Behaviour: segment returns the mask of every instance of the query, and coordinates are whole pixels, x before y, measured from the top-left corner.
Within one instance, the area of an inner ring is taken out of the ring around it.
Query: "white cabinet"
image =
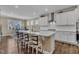
[[[77,8],[77,19],[79,22],[79,5]]]
[[[48,16],[37,19],[40,21],[38,21],[39,23],[37,24],[42,25],[48,25],[48,17],[46,17]]]
[[[56,25],[74,25],[76,22],[76,11],[74,10],[72,11],[71,11],[60,13],[55,14]]]
[[[68,12],[67,13],[67,24],[70,25],[74,25],[76,22],[76,11],[70,11]]]
[[[66,41],[67,43],[67,33],[58,31],[56,34],[56,40],[62,41]]]
[[[55,14],[56,25],[62,25],[61,22],[62,24],[61,15],[60,14]]]
[[[74,11],[71,11],[60,13],[55,14],[56,28],[57,32],[56,33],[56,39],[62,41],[70,43],[76,43],[76,18],[77,20],[76,15],[77,11],[76,10],[72,10]],[[65,25],[63,26],[60,25]],[[58,26],[59,25],[61,26]]]
[[[55,14],[56,25],[66,25],[67,21],[67,15],[66,17],[65,13],[58,13],[60,14]]]
[[[67,32],[68,34],[67,33],[68,42],[75,43],[76,43],[76,34],[73,32]]]
[[[58,40],[64,42],[71,43],[75,44],[76,42],[76,34],[73,32],[67,32],[61,31],[57,31],[56,36],[56,40]]]

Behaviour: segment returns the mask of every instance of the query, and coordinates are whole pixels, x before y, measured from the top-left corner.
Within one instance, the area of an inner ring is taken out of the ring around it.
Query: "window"
[[[34,21],[32,19],[31,21],[31,25],[34,25]]]
[[[27,21],[27,26],[31,25],[30,24],[30,21]]]
[[[38,20],[35,20],[35,25],[38,25]]]
[[[8,29],[12,30],[17,29],[21,29],[21,21],[17,20],[8,20]]]

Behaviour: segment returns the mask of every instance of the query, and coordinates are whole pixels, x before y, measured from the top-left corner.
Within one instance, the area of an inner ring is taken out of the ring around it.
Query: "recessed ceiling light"
[[[46,13],[48,10],[48,8],[45,8]]]
[[[33,12],[33,15],[36,15],[36,12]]]
[[[16,5],[15,8],[18,8],[20,6]]]

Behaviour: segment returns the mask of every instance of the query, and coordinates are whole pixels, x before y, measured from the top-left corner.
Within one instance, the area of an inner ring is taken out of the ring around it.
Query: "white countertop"
[[[66,30],[62,29],[64,30],[57,30],[55,31],[59,31],[70,32],[76,32],[76,30]]]
[[[27,30],[29,31],[25,30],[19,30],[19,32],[22,32],[32,34],[43,36],[50,36],[54,34],[56,33],[53,31],[44,31],[34,32]]]

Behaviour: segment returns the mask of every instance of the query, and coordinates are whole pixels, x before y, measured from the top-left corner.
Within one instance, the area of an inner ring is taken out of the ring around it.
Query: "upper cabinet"
[[[48,25],[48,16],[43,17],[39,18],[39,22],[38,20],[39,23],[37,24],[42,25]]]
[[[75,10],[73,11],[67,12],[67,24],[70,25],[75,25],[76,23],[76,11]]]
[[[75,24],[76,20],[76,11],[74,10],[72,11],[71,11],[60,13],[55,14],[56,25],[75,25],[76,23]]]
[[[79,23],[79,6],[77,6],[77,20]]]
[[[66,17],[64,13],[58,13],[60,14],[55,14],[56,25],[65,25],[66,23]]]

